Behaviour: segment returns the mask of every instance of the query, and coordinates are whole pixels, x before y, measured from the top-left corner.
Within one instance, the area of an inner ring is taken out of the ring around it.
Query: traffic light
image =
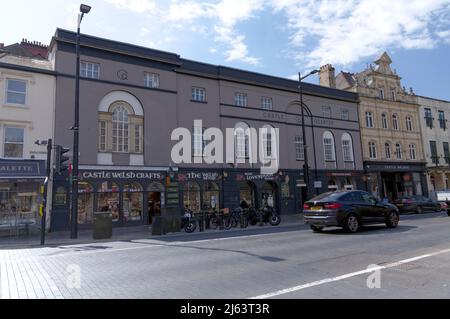
[[[70,149],[64,147],[56,144],[55,149],[55,173],[60,174],[69,170],[69,165],[68,161],[70,160],[70,157],[64,155],[70,151]]]

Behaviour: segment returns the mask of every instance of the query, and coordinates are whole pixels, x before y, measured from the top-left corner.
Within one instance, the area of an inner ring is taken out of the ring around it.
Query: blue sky
[[[299,71],[306,72],[327,63],[333,64],[337,70],[359,72],[386,50],[394,60],[393,67],[403,77],[403,86],[412,87],[417,94],[450,100],[450,0],[239,0],[211,0],[205,1],[183,0],[84,0],[94,8],[83,22],[82,31],[93,35],[174,52],[185,58],[244,69],[278,76],[294,78]],[[2,15],[0,33],[0,42],[7,44],[18,42],[23,38],[49,43],[57,27],[74,30],[80,0],[15,0],[2,3]],[[318,82],[317,78],[310,78],[311,82]]]

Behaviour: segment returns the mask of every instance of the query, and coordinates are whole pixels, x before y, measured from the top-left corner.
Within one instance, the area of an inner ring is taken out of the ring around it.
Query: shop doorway
[[[256,207],[256,185],[252,182],[241,182],[239,183],[240,195],[240,205],[241,207],[246,204],[249,207]]]
[[[160,217],[161,215],[161,210],[163,205],[164,187],[159,183],[152,183],[148,188],[148,197],[147,195],[148,203],[148,216],[147,223],[151,226],[155,217]]]

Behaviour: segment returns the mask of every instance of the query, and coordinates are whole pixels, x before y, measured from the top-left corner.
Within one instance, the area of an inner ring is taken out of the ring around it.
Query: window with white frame
[[[273,153],[272,145],[273,141],[273,138],[272,133],[270,128],[268,128],[263,132],[262,137],[263,135],[263,144],[264,154],[266,158],[268,158],[272,157]]]
[[[262,106],[261,104],[262,109],[267,110],[273,110],[273,99],[268,97],[262,97]]]
[[[326,118],[331,118],[331,107],[329,106],[323,106],[322,109],[323,117]]]
[[[6,103],[8,104],[12,104],[25,105],[26,103],[27,82],[22,80],[12,79],[7,79],[6,84],[7,88],[6,89]]]
[[[141,153],[142,151],[142,126],[138,125],[136,125],[134,126],[135,130],[134,134],[135,132],[134,138],[135,142],[134,145],[135,149],[135,153]]]
[[[414,144],[410,144],[409,147],[409,156],[411,160],[416,160],[416,145]]]
[[[372,112],[367,112],[365,113],[366,117],[366,127],[368,128],[372,128],[374,127],[373,120],[373,116]]]
[[[206,102],[206,89],[197,87],[192,87],[192,101],[201,102]]]
[[[396,158],[401,160],[402,158],[402,147],[400,143],[397,143],[396,146]]]
[[[374,141],[370,141],[372,142],[369,142],[369,158],[372,159],[376,159],[377,157],[377,152],[376,143]]]
[[[299,161],[303,161],[304,159],[304,146],[303,137],[301,136],[295,136],[295,146],[296,160]]]
[[[159,74],[147,72],[145,72],[144,75],[144,83],[145,87],[150,88],[159,88],[160,86],[160,78]]]
[[[24,128],[16,127],[12,127],[6,126],[4,129],[4,152],[3,156],[6,158],[23,158],[24,146]]]
[[[349,120],[349,110],[347,109],[341,109],[341,120]]]
[[[85,63],[84,61],[80,63],[80,76],[84,78],[97,79],[101,78],[100,77],[100,65],[96,63],[86,62]]]
[[[102,152],[106,152],[107,148],[107,125],[106,121],[99,121],[99,151]]]
[[[246,129],[242,127],[239,127],[235,129],[235,136],[236,154],[237,158],[249,158],[249,137],[247,133],[246,135]]]
[[[125,153],[129,153],[129,127],[130,123],[129,114],[127,108],[121,105],[114,107],[113,112],[112,120],[113,130],[112,138],[113,142],[112,144],[113,148],[113,152]]]
[[[398,117],[395,113],[392,117],[393,127],[394,130],[399,130],[399,126]]]
[[[203,155],[203,151],[205,144],[204,134],[204,129],[199,127],[194,127],[193,142],[193,156],[198,157],[202,157]]]
[[[386,159],[391,159],[391,145],[389,143],[385,143],[385,151]]]
[[[382,128],[384,129],[388,129],[388,124],[387,115],[384,113],[383,113],[381,118],[382,122]]]
[[[325,161],[331,162],[335,162],[336,160],[334,141],[334,137],[331,132],[328,131],[324,133],[323,139],[324,151]]]
[[[353,150],[352,139],[349,133],[344,133],[342,137],[342,146],[343,152],[344,162],[354,162]]]
[[[243,107],[247,107],[247,95],[242,93],[236,93],[235,98],[235,105],[238,106]]]
[[[413,130],[412,119],[410,116],[407,116],[406,119],[406,127],[407,131],[411,131]]]

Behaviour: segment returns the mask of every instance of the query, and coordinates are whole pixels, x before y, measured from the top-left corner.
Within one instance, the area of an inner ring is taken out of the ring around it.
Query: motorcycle
[[[193,216],[193,212],[190,210],[186,210],[181,220],[181,229],[184,229],[186,233],[192,233],[196,230],[197,226],[197,222],[195,218]]]
[[[273,226],[277,226],[281,223],[281,219],[279,214],[276,212],[274,208],[269,206],[265,206],[261,211],[261,216],[263,224],[264,223],[268,223]]]

